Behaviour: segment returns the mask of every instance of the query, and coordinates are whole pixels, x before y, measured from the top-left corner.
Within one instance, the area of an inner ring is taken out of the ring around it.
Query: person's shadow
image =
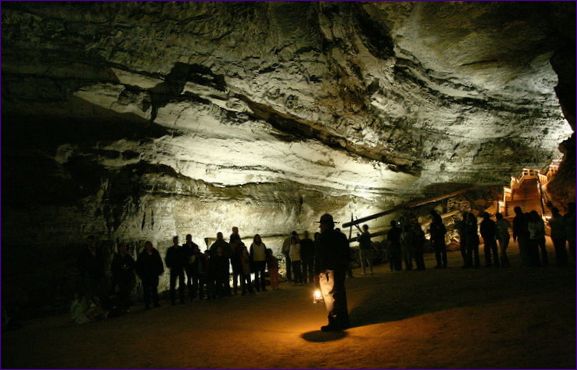
[[[307,332],[302,334],[301,337],[307,341],[312,342],[327,342],[339,340],[345,338],[348,334],[344,331],[333,331],[325,332],[318,330]]]
[[[559,280],[563,280],[559,275],[571,275],[571,272],[563,271],[515,268],[505,269],[490,268],[472,269],[463,269],[457,267],[444,270],[406,271],[365,279],[350,280],[349,285],[358,285],[357,294],[349,296],[349,303],[351,328],[400,320],[420,315],[448,310],[461,307],[481,307],[485,305],[533,295],[537,296],[550,285],[558,284]],[[568,288],[574,289],[574,284],[567,276]],[[507,282],[514,281],[520,282],[515,284],[503,284]],[[387,284],[382,284],[385,278]]]

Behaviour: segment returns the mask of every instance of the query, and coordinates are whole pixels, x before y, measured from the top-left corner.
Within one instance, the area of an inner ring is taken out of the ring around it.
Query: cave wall
[[[23,291],[21,262],[31,258],[37,266],[50,266],[43,275],[59,296],[69,294],[72,277],[62,277],[74,264],[74,256],[88,235],[96,235],[106,249],[119,240],[138,242],[151,239],[163,254],[173,235],[191,233],[197,245],[221,230],[226,236],[235,224],[243,235],[265,234],[265,242],[278,251],[282,235],[295,229],[315,231],[320,214],[329,211],[341,222],[383,210],[410,199],[434,195],[473,184],[490,186],[504,184],[523,167],[542,167],[560,156],[559,142],[568,159],[560,171],[565,179],[557,194],[574,194],[574,164],[569,164],[574,126],[574,4],[357,3],[6,3],[2,5],[2,58],[3,254],[9,278]],[[14,294],[25,301],[34,300],[35,294]]]

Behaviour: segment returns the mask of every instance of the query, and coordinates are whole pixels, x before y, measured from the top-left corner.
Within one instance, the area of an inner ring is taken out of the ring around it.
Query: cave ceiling
[[[201,215],[203,233],[235,223],[234,218],[255,217],[267,211],[271,233],[298,226],[309,227],[317,216],[327,210],[344,217],[367,214],[446,186],[474,184],[505,184],[521,167],[542,167],[561,155],[556,147],[573,132],[562,111],[554,89],[559,80],[549,61],[553,55],[574,39],[575,3],[160,3],[3,3],[2,20],[3,133],[6,139],[4,157],[14,179],[14,203],[44,192],[66,192],[44,202],[66,208],[80,200],[109,231],[143,230],[153,217],[171,219],[171,233],[194,218],[178,221],[172,208],[189,207]],[[40,171],[46,184],[33,188],[18,185],[27,182],[26,167]],[[22,164],[32,146],[37,159],[27,167]]]

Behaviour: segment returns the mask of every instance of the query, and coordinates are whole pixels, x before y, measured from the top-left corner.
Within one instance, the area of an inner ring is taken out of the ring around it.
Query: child
[[[266,252],[266,260],[267,270],[268,270],[271,283],[271,288],[276,291],[279,287],[279,271],[278,273],[279,267],[278,260],[273,254],[271,249],[267,247]]]

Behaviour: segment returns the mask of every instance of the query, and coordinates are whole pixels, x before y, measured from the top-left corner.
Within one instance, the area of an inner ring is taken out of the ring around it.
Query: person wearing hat
[[[334,225],[333,217],[328,213],[321,216],[320,221],[320,228],[321,232],[316,243],[315,254],[315,268],[316,274],[315,279],[320,288],[328,314],[328,324],[321,327],[321,331],[337,331],[345,329],[349,327],[349,322],[345,284],[345,277],[349,262],[349,248],[348,241],[345,235],[335,230]]]

